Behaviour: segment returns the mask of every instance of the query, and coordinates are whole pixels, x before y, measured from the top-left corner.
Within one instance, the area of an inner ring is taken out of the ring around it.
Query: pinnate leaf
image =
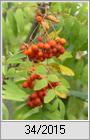
[[[44,103],[48,103],[54,99],[55,97],[55,91],[53,89],[49,89],[51,90],[48,90],[47,94],[44,99]]]
[[[47,86],[48,84],[47,80],[43,79],[39,80],[37,80],[34,87],[34,90],[39,90]]]
[[[50,74],[48,77],[48,81],[53,82],[59,82],[60,81],[58,77],[54,74]]]
[[[10,80],[6,81],[6,84],[4,85],[3,98],[4,99],[16,101],[23,101],[27,98],[28,94],[25,92],[12,81]]]

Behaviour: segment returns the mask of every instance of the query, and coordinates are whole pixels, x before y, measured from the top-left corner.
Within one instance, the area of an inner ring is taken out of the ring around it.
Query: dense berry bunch
[[[22,50],[23,54],[26,54],[24,55],[28,56],[29,60],[31,60],[35,62],[42,61],[43,61],[48,58],[50,58],[54,56],[57,57],[64,53],[65,49],[64,46],[66,42],[67,41],[63,38],[56,38],[56,40],[49,40],[46,42],[41,41],[44,39],[40,36],[38,38],[38,42],[39,43],[30,45],[26,44],[23,44],[20,49]]]
[[[31,107],[35,107],[39,106],[43,104],[44,98],[46,95],[47,90],[55,87],[59,85],[59,82],[51,82],[53,83],[49,83],[47,87],[46,87],[31,94],[28,98],[27,105]]]
[[[27,105],[31,107],[34,107],[39,106],[43,104],[44,98],[48,89],[54,88],[59,85],[59,82],[49,82],[47,86],[41,89],[36,91],[29,96],[28,98]],[[36,74],[32,74],[22,85],[23,88],[28,88],[33,89],[34,85],[34,82],[37,78],[38,80],[42,79],[41,75]]]
[[[28,88],[32,89],[34,85],[34,81],[37,79],[41,79],[41,76],[37,74],[32,74],[22,85],[23,88]]]
[[[44,98],[46,94],[46,92],[43,88],[43,90],[35,91],[37,92],[31,93],[33,94],[28,97],[27,105],[31,107],[35,107],[39,106],[43,104]]]

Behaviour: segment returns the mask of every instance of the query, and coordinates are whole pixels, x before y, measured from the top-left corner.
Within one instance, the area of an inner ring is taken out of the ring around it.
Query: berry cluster
[[[46,87],[31,94],[28,98],[27,105],[30,107],[36,107],[42,105],[44,101],[44,98],[46,95],[47,90],[55,87],[59,85],[59,82],[51,82],[53,83],[49,83],[47,87]]]
[[[42,105],[44,100],[44,96],[46,95],[46,91],[44,89],[42,90],[37,91],[33,93],[31,93],[33,94],[29,96],[27,103],[28,106],[32,107],[36,107]]]
[[[59,82],[50,82],[52,83],[47,83],[49,84],[45,87],[41,89],[36,91],[29,96],[28,98],[27,105],[31,107],[34,107],[39,106],[43,104],[44,98],[48,89],[50,89],[54,88],[59,85]],[[34,85],[34,82],[37,78],[38,80],[42,79],[41,75],[36,74],[32,74],[22,85],[23,88],[28,88],[33,89]]]
[[[59,37],[54,40],[48,40],[47,42],[43,42],[43,39],[40,35],[38,38],[38,42],[39,43],[30,45],[26,44],[24,44],[20,47],[22,48],[20,48],[24,55],[25,53],[26,57],[27,55],[30,61],[31,60],[35,62],[42,61],[43,61],[48,58],[50,58],[54,56],[57,57],[64,53],[65,49],[64,46],[66,42],[67,41],[63,38],[59,38]]]
[[[37,79],[41,79],[41,76],[37,74],[32,74],[22,85],[23,88],[28,88],[32,89],[34,86],[34,81]]]

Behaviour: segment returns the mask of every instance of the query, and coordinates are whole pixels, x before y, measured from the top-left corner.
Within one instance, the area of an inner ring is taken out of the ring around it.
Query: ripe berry
[[[66,44],[66,40],[64,38],[60,38],[60,42],[62,45]]]
[[[60,52],[62,55],[64,53],[65,49],[64,47],[61,47]]]
[[[30,97],[31,100],[36,99],[38,96],[36,92],[34,92]]]
[[[43,55],[43,52],[41,51],[39,51],[37,55],[40,57],[44,56]]]
[[[31,47],[33,51],[37,52],[38,50],[38,46],[33,44]]]
[[[42,22],[43,18],[40,16],[36,16],[36,21],[40,23]]]
[[[55,48],[53,48],[52,51],[53,54],[55,55],[57,51],[57,49]]]
[[[31,80],[32,81],[36,79],[36,74],[32,74],[30,78]]]
[[[56,45],[56,48],[59,50],[61,50],[62,46],[60,45]]]
[[[41,42],[40,42],[37,44],[39,48],[43,48],[44,44]]]
[[[29,86],[27,81],[25,81],[22,85],[23,88],[28,88]]]
[[[38,41],[41,41],[42,43],[42,39],[43,40],[41,36],[38,36]]]
[[[23,54],[28,55],[28,50],[24,50],[23,53]]]
[[[50,49],[50,46],[47,42],[46,44],[45,42],[44,47],[46,50]]]
[[[46,94],[45,92],[41,90],[41,91],[38,92],[39,97],[42,99]]]
[[[34,105],[32,101],[28,101],[27,104],[29,107],[34,107]]]
[[[55,40],[51,40],[47,43],[51,46],[54,47],[56,44]]]
[[[34,105],[36,106],[40,106],[42,103],[40,99],[41,98],[36,98],[34,101]]]
[[[27,52],[28,50],[28,55],[31,56],[33,55],[33,52],[31,47],[29,48],[28,48]]]

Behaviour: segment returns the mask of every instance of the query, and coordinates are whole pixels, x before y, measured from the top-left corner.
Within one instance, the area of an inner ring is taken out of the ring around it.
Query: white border
[[[33,2],[31,3],[36,2],[36,3],[39,2],[60,2],[58,3],[63,2],[79,2],[86,3],[87,2],[88,4],[88,120],[3,120],[2,117],[2,97],[1,100],[1,121],[4,122],[18,122],[16,121],[25,122],[46,122],[44,121],[50,122],[54,122],[52,121],[56,122],[60,121],[58,122],[88,122],[89,120],[89,1],[80,1],[81,0],[75,1],[70,0],[66,1],[56,1],[58,0],[54,1],[50,0],[52,1],[48,0],[50,1],[42,1],[44,0],[40,1],[39,0],[33,1],[12,1],[14,0],[8,1],[9,0],[6,1],[1,1],[1,22],[2,20],[2,3],[7,2]],[[1,23],[1,61],[2,59],[2,21]],[[1,98],[2,96],[2,75],[1,77]],[[2,67],[1,68],[1,75],[2,73]],[[0,65],[2,66],[2,64]]]

